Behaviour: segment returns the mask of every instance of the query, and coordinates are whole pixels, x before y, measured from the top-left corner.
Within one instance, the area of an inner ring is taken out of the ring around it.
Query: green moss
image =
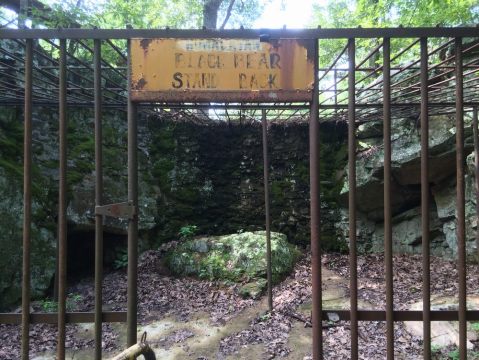
[[[326,232],[321,234],[321,246],[324,251],[331,252],[338,252],[343,253],[348,251],[348,244],[343,240],[339,239],[337,235],[334,233],[330,233]]]
[[[298,178],[302,181],[306,183],[309,183],[309,175],[310,177],[309,168],[309,164],[306,164],[306,162],[298,162],[297,164],[296,162],[295,173],[296,177]]]
[[[185,242],[169,252],[166,257],[166,263],[174,274],[184,276],[193,276],[213,280],[225,280],[241,282],[249,282],[266,278],[266,239],[265,232],[259,231],[214,237],[194,239]],[[274,283],[279,282],[285,274],[291,271],[300,254],[297,248],[287,242],[285,235],[279,233],[271,232],[272,265],[272,278]]]

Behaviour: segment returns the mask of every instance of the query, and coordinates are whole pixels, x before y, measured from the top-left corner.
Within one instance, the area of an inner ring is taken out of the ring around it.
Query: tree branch
[[[18,0],[1,0],[0,3],[0,7],[4,7],[9,9],[17,13],[19,13],[20,9],[20,1]],[[41,2],[37,0],[32,0],[30,4],[32,8],[35,8],[44,11],[48,11],[50,8]]]
[[[230,0],[230,1],[225,18],[220,28],[220,30],[224,30],[226,24],[230,17],[232,12],[232,8],[235,2],[235,0]]]

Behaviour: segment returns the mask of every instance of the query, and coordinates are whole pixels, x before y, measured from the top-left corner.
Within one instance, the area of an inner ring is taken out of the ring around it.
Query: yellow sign
[[[175,102],[192,101],[259,101],[264,102],[287,101],[310,101],[312,96],[314,64],[312,41],[289,39],[280,39],[273,42],[261,42],[257,39],[132,39],[131,44],[132,97],[134,101],[156,101]]]

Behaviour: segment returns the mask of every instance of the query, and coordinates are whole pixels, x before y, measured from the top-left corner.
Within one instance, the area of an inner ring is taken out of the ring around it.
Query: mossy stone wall
[[[217,235],[264,229],[264,194],[261,126],[257,124],[224,124],[203,125],[190,122],[173,122],[154,117],[140,116],[139,121],[139,204],[141,249],[157,248],[163,242],[177,239],[180,228],[186,225],[196,225],[200,234]],[[58,194],[58,117],[56,109],[35,107],[33,115],[33,152],[32,185],[33,189],[32,254],[32,293],[34,297],[43,296],[52,283],[55,266]],[[272,124],[269,129],[271,209],[272,230],[286,234],[290,242],[302,245],[309,244],[309,162],[308,125],[303,123]],[[21,108],[1,108],[0,113],[0,249],[5,257],[0,262],[0,308],[13,304],[20,298],[22,251],[23,177],[23,113]],[[94,249],[82,242],[93,241],[94,237],[84,235],[94,231],[94,122],[92,109],[71,109],[68,113],[68,195],[68,220],[69,248],[81,258],[94,257],[93,253],[82,253],[83,249]],[[108,110],[103,113],[104,203],[124,202],[127,197],[127,125],[125,112]],[[333,224],[337,214],[336,203],[341,185],[334,180],[344,164],[344,130],[330,125],[321,127],[321,160],[323,239],[327,240],[326,248],[339,248]],[[105,218],[105,231],[111,235],[117,234],[121,240],[111,248],[105,248],[106,259],[113,259],[117,247],[122,246],[127,223],[123,220]],[[78,263],[71,261],[68,270],[71,275],[80,270]]]
[[[226,234],[241,231],[251,231],[264,229],[264,195],[262,141],[261,127],[257,124],[235,125],[222,124],[206,126],[189,123],[173,123],[159,121],[148,123],[151,136],[151,149],[149,159],[152,184],[158,188],[158,214],[156,232],[150,232],[150,240],[162,242],[174,238],[181,227],[187,225],[197,225],[201,234]],[[291,242],[303,245],[309,244],[309,144],[308,125],[304,123],[271,124],[268,135],[270,158],[270,189],[272,230],[286,234]],[[335,229],[328,220],[336,216],[336,206],[341,184],[336,179],[339,171],[344,166],[345,156],[344,133],[342,128],[331,125],[324,125],[321,134],[321,169],[323,222],[324,238],[331,241],[325,245],[330,248],[337,248],[343,245],[336,243]]]

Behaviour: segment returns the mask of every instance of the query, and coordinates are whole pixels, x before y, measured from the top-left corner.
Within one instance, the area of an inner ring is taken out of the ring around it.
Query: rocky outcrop
[[[400,253],[420,253],[421,247],[420,168],[421,157],[420,144],[420,130],[412,119],[395,119],[392,124],[392,189],[393,235],[394,251]],[[454,116],[430,116],[429,142],[430,150],[429,180],[431,189],[430,226],[431,254],[438,256],[454,257],[457,253],[455,214],[456,202],[455,176],[456,166],[455,139],[455,129]],[[384,238],[383,207],[384,152],[382,146],[382,124],[378,121],[359,126],[357,135],[359,152],[357,156],[357,207],[359,211],[358,220],[358,243],[361,251],[382,251]],[[468,256],[472,260],[477,258],[475,235],[477,227],[475,186],[472,131],[470,118],[466,116],[465,137],[465,150],[467,158],[466,177],[466,235]],[[347,239],[347,212],[342,210],[342,221],[337,225]],[[348,194],[347,179],[340,194],[345,205]]]
[[[266,234],[263,230],[255,232],[247,232],[228,235],[198,238],[185,241],[169,251],[166,256],[166,264],[173,274],[180,276],[194,276],[211,280],[231,281],[243,283],[239,293],[246,296],[256,297],[261,294],[267,284],[265,280],[267,271],[266,252]],[[291,271],[300,254],[296,247],[288,243],[287,237],[283,234],[271,232],[271,259],[272,279],[273,283],[277,283]]]

